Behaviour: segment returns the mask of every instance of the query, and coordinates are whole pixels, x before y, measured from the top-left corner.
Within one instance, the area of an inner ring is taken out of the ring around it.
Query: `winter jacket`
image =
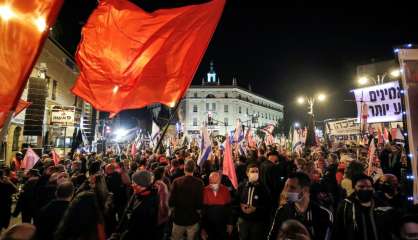
[[[271,206],[270,207],[271,201],[268,192],[266,188],[262,183],[258,181],[254,183],[247,181],[239,185],[237,197],[238,197],[237,205],[238,209],[238,213],[239,217],[245,220],[251,221],[264,222],[269,222],[269,213]],[[241,208],[239,204],[245,204],[256,208],[255,212],[248,214],[244,213]]]
[[[149,240],[154,240],[156,236],[158,224],[158,216],[159,200],[158,193],[156,188],[151,188],[150,190],[140,195],[136,195],[134,201],[128,209],[127,214],[127,221],[126,225],[127,229],[123,235],[122,240],[134,240],[138,239]]]
[[[268,240],[275,240],[282,224],[284,222],[289,219],[297,220],[303,224],[309,232],[313,240],[327,240],[331,238],[332,225],[334,221],[334,217],[330,210],[311,201],[306,211],[302,214],[297,211],[294,203],[288,203],[281,207],[276,210],[275,216],[270,228],[268,236]]]
[[[368,240],[378,240],[391,239],[391,235],[393,223],[394,212],[392,208],[387,206],[381,206],[374,198],[372,206],[367,208],[362,206],[356,197],[355,193],[343,200],[338,208],[335,219],[336,219],[332,234],[332,239],[339,240],[355,240],[359,239]]]

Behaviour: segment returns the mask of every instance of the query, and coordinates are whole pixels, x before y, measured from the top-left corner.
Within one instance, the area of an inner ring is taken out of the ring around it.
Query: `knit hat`
[[[132,176],[132,180],[134,183],[143,187],[148,187],[152,185],[154,178],[153,174],[151,172],[143,170],[144,171],[135,172]]]

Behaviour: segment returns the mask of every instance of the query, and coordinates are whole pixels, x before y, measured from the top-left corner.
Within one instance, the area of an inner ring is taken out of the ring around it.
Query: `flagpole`
[[[179,106],[181,102],[181,98],[176,104],[168,121],[164,128],[164,129],[161,135],[153,152],[156,153],[158,150],[167,131],[170,124],[170,123],[176,114]]]

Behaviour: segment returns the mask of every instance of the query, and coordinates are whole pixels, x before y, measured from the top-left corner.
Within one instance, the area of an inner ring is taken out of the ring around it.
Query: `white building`
[[[191,86],[188,90],[180,106],[179,113],[179,119],[182,124],[184,133],[190,136],[200,133],[202,123],[207,122],[211,116],[213,124],[208,126],[208,129],[216,135],[223,135],[228,131],[233,131],[239,118],[244,126],[255,128],[266,126],[268,124],[275,124],[278,120],[283,118],[283,105],[268,99],[251,91],[238,86],[235,77],[232,85],[222,85],[213,68],[213,63],[211,63],[210,70],[207,74],[207,78],[202,80],[202,85],[198,86]]]

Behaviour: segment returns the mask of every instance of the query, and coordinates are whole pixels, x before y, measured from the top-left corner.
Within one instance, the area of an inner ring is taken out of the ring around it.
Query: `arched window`
[[[205,97],[208,98],[216,98],[213,94],[209,94]]]
[[[17,127],[14,129],[13,138],[12,151],[18,151],[19,149],[19,140],[21,132],[21,127]]]

